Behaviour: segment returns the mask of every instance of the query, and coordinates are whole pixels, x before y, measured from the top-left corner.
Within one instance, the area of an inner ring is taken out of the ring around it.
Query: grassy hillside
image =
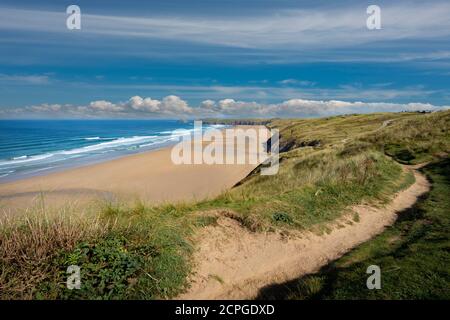
[[[413,164],[421,163],[432,160],[442,154],[444,154],[450,150],[450,121],[449,112],[445,111],[416,117],[408,117],[392,123],[383,130],[378,131],[376,134],[370,135],[362,139],[383,149],[386,154],[392,157],[400,163]]]
[[[450,299],[450,293],[450,215],[450,162],[448,158],[429,165],[422,170],[433,183],[433,188],[429,195],[423,198],[412,208],[400,213],[399,218],[395,224],[380,235],[357,248],[336,261],[324,267],[317,274],[311,275],[263,290],[258,298],[299,299]],[[381,269],[381,290],[368,290],[365,284],[368,276],[365,271],[369,265],[378,265]]]
[[[387,201],[395,192],[413,183],[413,177],[403,172],[396,161],[406,161],[401,150],[406,149],[412,156],[408,161],[412,163],[437,158],[449,150],[449,111],[430,114],[406,113],[339,116],[325,119],[289,120],[273,120],[267,126],[279,128],[281,135],[281,145],[285,152],[281,155],[280,172],[273,176],[260,176],[257,170],[238,186],[212,200],[193,203],[151,207],[139,202],[134,205],[124,204],[105,204],[95,212],[48,212],[44,206],[20,219],[4,219],[0,221],[0,298],[125,299],[129,298],[148,299],[173,297],[186,286],[186,277],[191,271],[190,258],[194,244],[189,240],[195,231],[216,221],[215,211],[225,212],[253,231],[281,229],[320,229],[321,225],[342,215],[348,206],[362,202]],[[66,267],[79,264],[83,281],[81,290],[66,290]],[[421,131],[407,129],[413,126]]]

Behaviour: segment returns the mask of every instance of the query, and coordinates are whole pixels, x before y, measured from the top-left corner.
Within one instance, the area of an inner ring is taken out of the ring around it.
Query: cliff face
[[[203,123],[211,125],[219,124],[226,125],[262,125],[266,126],[272,123],[274,119],[202,119]],[[314,147],[318,147],[321,145],[321,141],[316,139],[305,141],[299,141],[294,138],[290,137],[285,137],[282,135],[280,135],[280,147],[279,151],[280,153],[289,151],[296,148],[310,146]],[[270,137],[264,146],[270,151],[271,145],[271,139]]]

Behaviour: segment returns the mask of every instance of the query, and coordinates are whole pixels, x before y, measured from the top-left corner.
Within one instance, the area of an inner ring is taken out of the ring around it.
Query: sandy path
[[[384,122],[378,128],[372,131],[372,133],[375,133],[382,130],[387,127],[387,126],[391,123],[396,119],[389,119],[389,120],[382,121]],[[345,138],[340,141],[343,143],[345,143],[349,141],[351,139],[349,138]]]
[[[191,289],[177,298],[184,299],[243,299],[254,298],[262,287],[272,284],[282,283],[316,271],[329,262],[338,258],[354,247],[382,232],[385,227],[394,223],[398,212],[410,207],[415,203],[418,197],[429,190],[430,185],[426,178],[412,167],[404,167],[408,170],[413,170],[416,180],[414,184],[407,189],[398,193],[388,205],[382,208],[375,208],[363,205],[353,207],[354,212],[359,213],[360,222],[350,224],[350,216],[344,217],[333,223],[334,228],[331,233],[321,236],[311,233],[302,233],[288,239],[279,234],[269,233],[253,233],[244,228],[235,220],[222,216],[218,220],[218,226],[204,228],[198,235],[199,246],[193,258],[196,263],[196,272],[191,279]]]

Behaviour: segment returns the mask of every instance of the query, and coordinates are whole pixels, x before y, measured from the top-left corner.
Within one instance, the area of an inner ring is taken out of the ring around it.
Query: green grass
[[[340,158],[335,152],[324,154],[320,152],[300,159],[294,159],[284,162],[283,167],[276,176],[256,176],[245,184],[237,187],[212,201],[199,205],[204,208],[217,208],[233,210],[242,220],[255,219],[261,228],[269,228],[272,224],[289,226],[302,229],[308,228],[315,224],[332,220],[341,214],[341,210],[350,205],[358,203],[363,200],[380,199],[396,190],[398,186],[394,183],[401,179],[402,172],[399,166],[393,161],[376,152],[371,152],[349,157]]]
[[[94,218],[89,216],[71,220],[72,211],[64,215],[56,215],[44,221],[37,215],[3,225],[0,240],[1,257],[0,266],[0,298],[5,299],[33,298],[42,299],[144,299],[167,298],[174,296],[186,285],[186,278],[190,271],[189,256],[192,250],[192,244],[187,240],[193,231],[193,223],[188,221],[189,217],[179,217],[175,206],[163,206],[155,212],[149,208],[124,208],[108,205],[100,215]],[[82,286],[80,290],[70,290],[66,289],[67,269],[68,265],[77,265],[81,267]]]
[[[191,240],[197,229],[216,224],[218,215],[224,214],[235,219],[252,231],[265,231],[299,229],[304,230],[317,229],[342,215],[348,206],[364,202],[378,204],[389,201],[393,194],[415,182],[413,176],[404,172],[395,160],[400,161],[403,153],[389,146],[398,145],[400,149],[408,146],[414,158],[405,162],[412,163],[441,157],[448,149],[448,112],[429,115],[413,113],[352,115],[321,119],[275,119],[266,125],[280,129],[282,146],[290,146],[281,156],[279,174],[272,176],[261,176],[257,170],[236,187],[211,200],[189,203],[169,204],[153,206],[140,202],[133,204],[106,203],[96,211],[83,216],[75,212],[48,213],[43,206],[23,218],[0,221],[0,299],[162,299],[174,297],[186,288],[188,275],[192,272],[191,257],[194,245]],[[81,290],[68,290],[65,285],[66,269],[71,264],[80,265],[83,280]],[[327,280],[326,275],[321,275],[301,283],[309,292],[305,298],[322,291]],[[378,129],[385,120],[395,120],[382,130]],[[421,130],[420,134],[408,127],[412,124]],[[430,290],[438,289],[438,285],[433,282]],[[438,263],[438,256],[428,264]],[[359,217],[353,216],[353,222],[358,223]],[[387,243],[380,243],[379,248],[385,248]],[[444,198],[438,198],[437,202],[441,205]]]
[[[450,293],[450,160],[446,159],[430,164],[423,170],[433,183],[433,189],[412,208],[400,213],[399,218],[395,224],[380,235],[355,249],[341,258],[326,266],[318,273],[263,290],[259,298],[314,299],[450,299]],[[378,265],[381,269],[381,276],[382,288],[378,290],[368,290],[366,286],[367,277],[366,270],[369,265]]]
[[[411,164],[417,164],[432,160],[441,154],[450,152],[450,111],[445,111],[413,117],[408,117],[398,120],[384,130],[379,131],[375,134],[367,136],[363,140],[371,143],[383,149],[385,153],[392,157],[400,163]]]

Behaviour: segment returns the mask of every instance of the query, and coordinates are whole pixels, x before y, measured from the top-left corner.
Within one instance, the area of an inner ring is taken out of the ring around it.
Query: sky
[[[339,1],[265,0],[228,0],[100,1],[0,0],[0,118],[174,118],[219,117],[312,117],[338,114],[414,110],[437,110],[450,108],[450,1],[387,1],[343,0]],[[75,4],[81,9],[81,29],[69,30],[66,25],[68,6]],[[376,5],[380,7],[381,29],[370,30],[366,26],[368,5]]]

